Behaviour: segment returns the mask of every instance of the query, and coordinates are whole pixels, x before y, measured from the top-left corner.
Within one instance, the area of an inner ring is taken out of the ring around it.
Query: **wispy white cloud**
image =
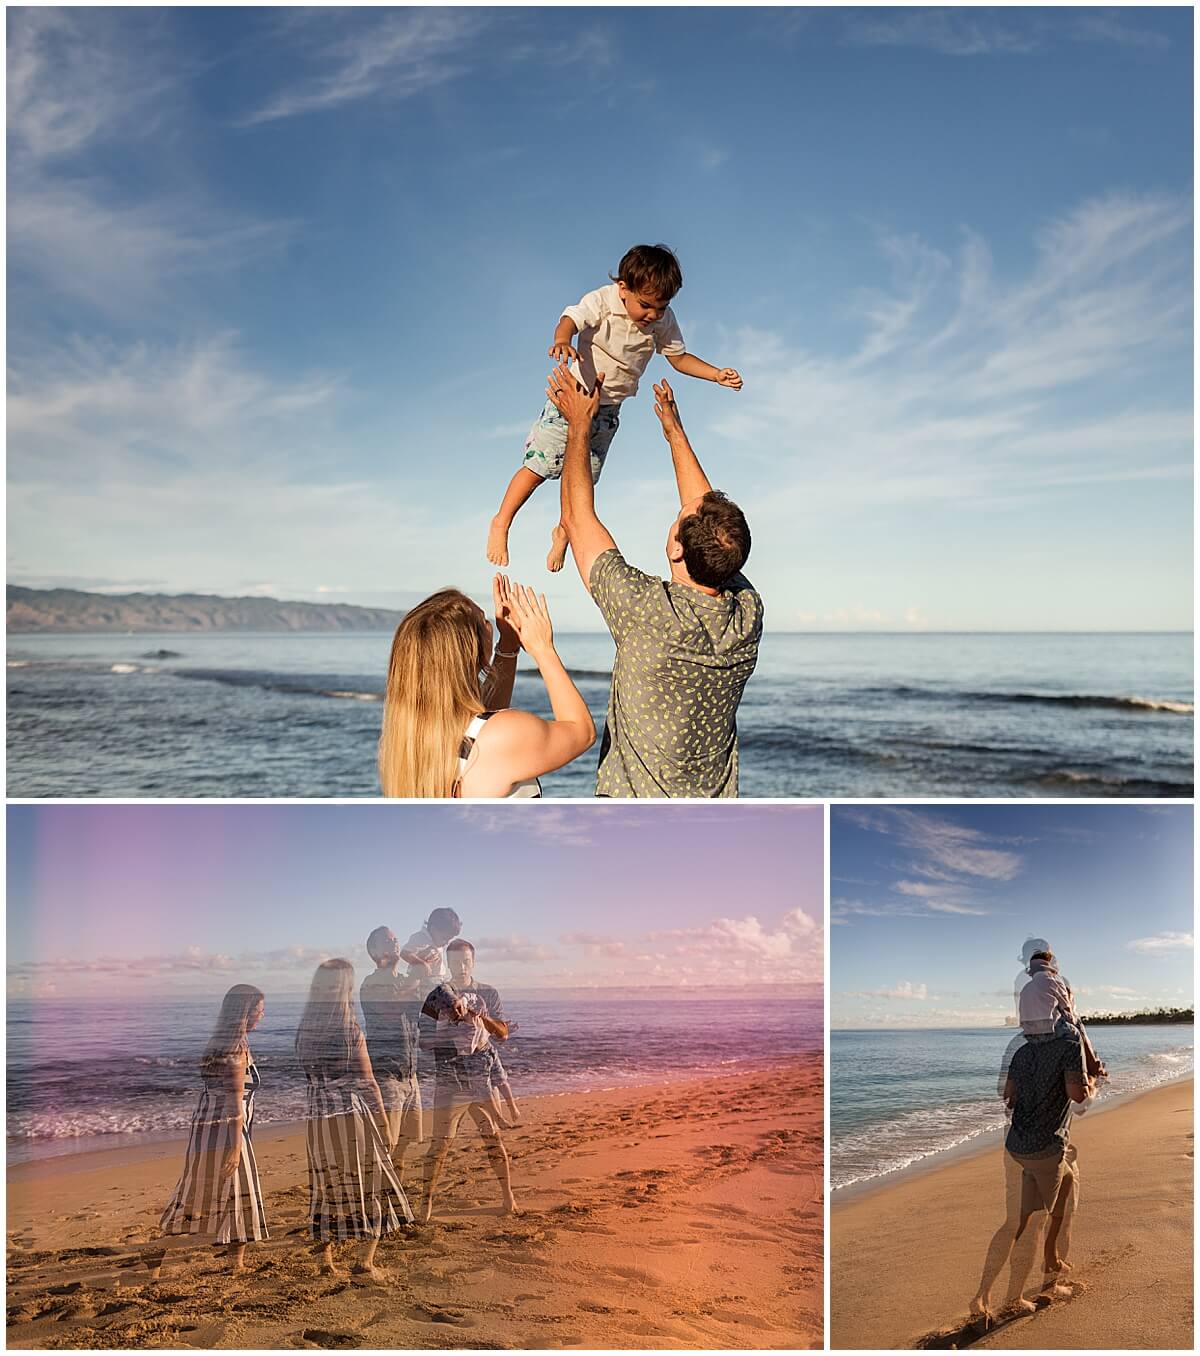
[[[306,24],[283,23],[280,37],[290,40],[294,59],[311,67],[310,74],[278,92],[238,121],[245,127],[301,115],[319,113],[368,99],[399,101],[462,78],[483,67],[532,65],[559,68],[582,63],[594,74],[607,70],[615,56],[609,33],[597,26],[583,27],[569,39],[553,40],[513,25],[514,16],[481,9],[447,8],[352,10],[353,26],[339,10],[325,10]]]
[[[939,1001],[937,995],[930,995],[926,983],[915,984],[911,981],[903,981],[894,986],[870,990],[847,992],[840,996],[848,998],[879,998],[892,1000]]]
[[[7,208],[10,299],[27,330],[37,314],[24,292],[26,275],[52,294],[128,321],[144,314],[147,306],[197,277],[236,270],[281,248],[294,228],[292,223],[257,221],[242,209],[219,206],[193,182],[182,190],[169,168],[158,174],[149,146],[152,133],[162,133],[189,72],[166,38],[163,18],[150,10],[139,11],[135,29],[120,10],[28,8],[10,10],[7,59],[9,156]],[[147,184],[133,193],[96,173],[96,153],[117,143],[128,160],[142,152],[133,181]]]
[[[865,11],[871,17],[860,18],[864,11],[855,11],[843,31],[844,41],[858,45],[919,48],[952,57],[1017,56],[1074,43],[1104,44],[1149,53],[1164,52],[1171,44],[1165,33],[1119,21],[1111,11],[1078,11],[1073,14],[1048,16],[1028,8],[998,9],[957,7],[930,9]]]
[[[519,936],[511,935],[502,937],[487,936],[478,938],[468,938],[473,944],[482,963],[489,965],[500,963],[527,965],[552,960],[556,954],[553,948]]]
[[[7,133],[11,168],[76,155],[116,134],[142,136],[154,125],[162,94],[174,84],[174,67],[158,37],[159,24],[152,11],[139,17],[137,46],[124,40],[120,16],[111,10],[29,6],[10,9],[7,14]]]
[[[380,95],[399,100],[463,75],[469,67],[462,52],[463,42],[486,22],[482,12],[459,9],[378,10],[375,21],[332,37],[323,25],[314,36],[312,56],[322,68],[308,79],[278,93],[240,120],[247,126],[294,116],[332,109],[349,102]]]
[[[1190,257],[1191,203],[1183,197],[1114,193],[1084,202],[1046,223],[1034,239],[1034,262],[1024,276],[998,276],[984,238],[966,231],[956,260],[920,240],[881,233],[882,248],[893,276],[892,287],[859,294],[854,307],[862,335],[853,351],[842,356],[797,348],[781,334],[740,330],[733,361],[755,375],[754,385],[712,427],[751,463],[779,459],[764,448],[804,447],[804,477],[776,484],[757,516],[793,522],[817,502],[824,512],[911,503],[986,503],[991,510],[1023,504],[1061,487],[1145,480],[1190,480],[1192,420],[1189,401],[1144,393],[1160,379],[1162,363],[1190,350],[1191,322]]]
[[[850,20],[844,30],[845,41],[860,45],[922,48],[953,56],[974,56],[986,54],[1024,54],[1038,49],[1042,42],[1028,23],[1020,21],[1019,13],[1010,14],[952,8],[901,12],[869,10],[870,18]]]
[[[1179,951],[1194,949],[1193,933],[1167,931],[1151,936],[1131,940],[1126,945],[1128,949],[1142,955],[1153,956],[1163,956]]]
[[[10,582],[24,583],[25,562],[55,561],[55,573],[89,575],[102,559],[114,578],[131,577],[150,559],[195,591],[237,592],[267,579],[286,596],[313,597],[331,559],[350,563],[360,592],[378,592],[381,582],[395,578],[393,544],[397,537],[447,570],[445,540],[471,540],[463,525],[416,506],[402,484],[385,478],[368,484],[349,475],[350,437],[339,430],[335,407],[343,390],[336,374],[295,372],[282,379],[262,369],[231,333],[169,347],[76,340],[48,358],[34,348],[9,359],[8,476]],[[253,560],[221,549],[221,543],[254,543]]]
[[[911,854],[906,866],[929,881],[951,881],[956,878],[973,878],[992,881],[1009,881],[1022,870],[1023,859],[1019,853],[1004,845],[1007,840],[950,819],[934,811],[890,807],[885,809],[850,809],[839,812],[860,827],[895,838]],[[909,894],[930,894],[930,890],[914,888],[914,882],[903,882],[896,887]]]
[[[10,190],[8,209],[8,243],[10,264],[29,270],[50,292],[125,319],[143,314],[146,308],[200,275],[218,274],[240,268],[282,250],[294,228],[288,223],[239,219],[239,215],[190,202],[109,203],[98,186],[40,180],[15,183]]]

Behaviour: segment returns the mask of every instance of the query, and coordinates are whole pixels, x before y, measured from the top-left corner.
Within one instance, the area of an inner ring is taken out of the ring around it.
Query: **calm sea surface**
[[[212,1029],[220,999],[139,999],[135,1001],[10,1000],[7,1005],[7,1147],[10,1162],[178,1136],[186,1132],[199,1095],[198,1061]],[[503,993],[506,1017],[519,1028],[502,1050],[515,1098],[692,1079],[749,1070],[822,1049],[823,1004],[820,998],[778,997],[685,998],[673,991],[656,999],[641,989],[623,999],[572,992],[549,998]],[[256,1124],[291,1123],[305,1118],[305,1082],[292,1050],[303,999],[268,997],[264,1022],[249,1039],[263,1081],[255,1103]]]
[[[1193,788],[1192,636],[1181,634],[1095,635],[768,635],[740,710],[743,796],[1191,796]],[[376,795],[373,763],[389,634],[13,636],[8,645],[8,794],[16,796],[222,796],[339,797]],[[566,634],[559,648],[601,726],[607,701],[613,647],[607,634]],[[543,781],[547,796],[590,795],[594,788],[595,751]],[[540,677],[521,671],[513,703],[549,715]]]
[[[833,1190],[876,1179],[1004,1128],[1004,1108],[998,1096],[998,1078],[1004,1056],[1016,1033],[1010,1027],[983,1029],[908,1031],[834,1031],[830,1033],[830,1171]],[[1110,1070],[1110,1081],[1101,1084],[1098,1102],[1168,1082],[1193,1072],[1193,1026],[1092,1026],[1088,1031],[1097,1053]]]

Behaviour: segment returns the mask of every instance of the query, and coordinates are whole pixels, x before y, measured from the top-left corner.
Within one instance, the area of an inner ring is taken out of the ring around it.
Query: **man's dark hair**
[[[741,569],[748,557],[751,545],[750,531],[742,510],[719,491],[709,491],[704,496],[697,511],[679,521],[677,532],[688,574],[693,582],[704,587],[721,588]]]
[[[366,941],[366,948],[370,957],[375,960],[384,953],[384,949],[389,945],[388,938],[394,936],[391,929],[385,926],[381,926],[372,930]]]
[[[651,245],[640,244],[629,249],[621,260],[614,281],[620,281],[633,291],[668,303],[679,291],[684,283],[681,268],[674,253],[663,244]]]
[[[459,938],[449,943],[446,949],[447,953],[459,950],[469,950],[473,956],[476,954],[474,945],[467,940]]]

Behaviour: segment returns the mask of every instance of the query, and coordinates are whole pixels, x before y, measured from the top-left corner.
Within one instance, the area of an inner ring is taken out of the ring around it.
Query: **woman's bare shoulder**
[[[482,730],[476,738],[476,744],[480,749],[498,750],[510,746],[515,741],[519,741],[546,723],[540,717],[517,708],[507,708],[491,715],[486,721]]]

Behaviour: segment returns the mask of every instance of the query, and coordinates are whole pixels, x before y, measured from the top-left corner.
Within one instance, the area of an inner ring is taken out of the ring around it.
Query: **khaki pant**
[[[1008,1155],[1021,1167],[1021,1215],[1030,1215],[1043,1209],[1057,1218],[1063,1218],[1075,1209],[1078,1203],[1079,1181],[1076,1149],[1069,1144],[1065,1149],[1051,1155],[1035,1157],[1013,1154]],[[1061,1190],[1065,1182],[1070,1184],[1066,1191]]]

